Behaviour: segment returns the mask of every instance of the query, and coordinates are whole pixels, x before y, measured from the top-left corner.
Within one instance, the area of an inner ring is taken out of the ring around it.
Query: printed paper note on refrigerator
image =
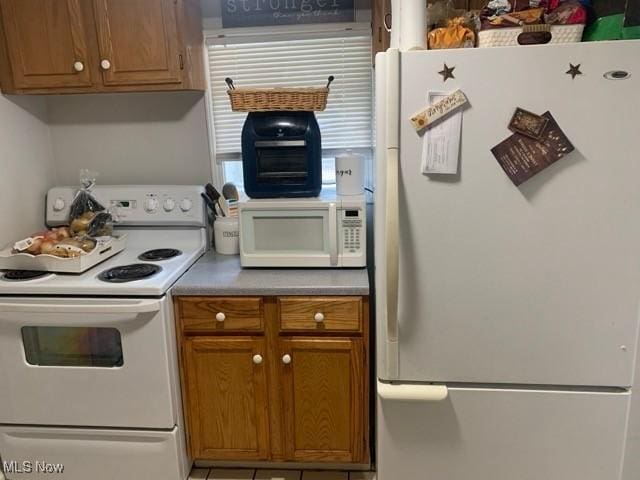
[[[422,173],[427,174],[458,174],[459,152],[462,122],[462,110],[458,110],[436,124],[426,131],[423,137],[423,146],[421,168]],[[444,92],[429,92],[428,97],[428,103],[432,104],[449,95]]]

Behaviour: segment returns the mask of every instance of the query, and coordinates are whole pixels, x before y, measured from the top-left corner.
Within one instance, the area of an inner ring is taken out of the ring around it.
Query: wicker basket
[[[327,87],[321,88],[235,88],[231,79],[225,79],[229,87],[228,93],[233,111],[242,112],[287,111],[325,111],[329,92],[329,86],[335,77],[329,77]]]
[[[512,28],[492,29],[480,31],[478,35],[478,47],[483,48],[490,47],[513,46],[518,46],[518,36],[526,30],[521,27]],[[580,42],[582,37],[583,31],[585,26],[582,24],[574,25],[556,25],[550,26],[550,32],[552,36],[549,44],[556,44]],[[533,25],[530,27],[536,27],[539,25]]]

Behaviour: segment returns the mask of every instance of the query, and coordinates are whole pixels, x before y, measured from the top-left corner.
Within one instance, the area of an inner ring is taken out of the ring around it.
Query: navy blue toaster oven
[[[319,195],[322,185],[321,134],[314,112],[293,111],[289,112],[249,112],[242,133],[242,151],[244,186],[246,194],[252,198],[301,197],[314,197]]]

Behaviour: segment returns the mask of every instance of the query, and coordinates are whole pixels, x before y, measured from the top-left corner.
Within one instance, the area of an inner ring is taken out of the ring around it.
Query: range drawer
[[[339,332],[362,332],[362,297],[342,296],[339,297],[282,297],[278,298],[280,319],[280,327],[282,331]]]
[[[180,297],[179,302],[180,315],[184,332],[191,333],[197,332],[216,333],[243,331],[259,332],[263,331],[263,302],[261,297]]]

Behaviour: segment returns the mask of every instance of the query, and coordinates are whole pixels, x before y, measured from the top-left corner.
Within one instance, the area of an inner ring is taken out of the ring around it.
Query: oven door
[[[176,425],[177,399],[173,348],[169,342],[174,340],[171,311],[168,299],[135,299],[1,298],[0,307],[0,423],[75,426],[89,426],[168,429]]]
[[[242,266],[249,267],[334,267],[339,266],[339,246],[337,228],[337,207],[335,203],[328,203],[325,208],[309,208],[273,210],[244,208],[241,212],[241,233],[240,237]]]

